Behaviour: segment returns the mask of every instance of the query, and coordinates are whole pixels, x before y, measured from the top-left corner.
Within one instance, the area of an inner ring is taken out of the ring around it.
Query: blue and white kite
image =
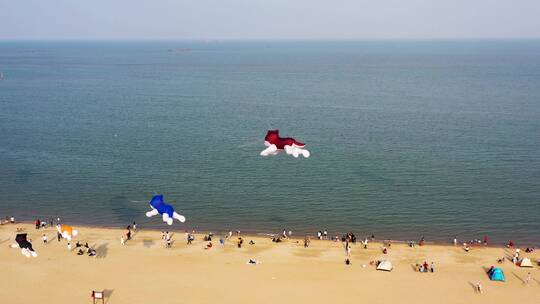
[[[149,201],[150,207],[153,209],[145,214],[148,218],[159,214],[162,215],[163,221],[169,225],[173,225],[173,218],[178,220],[183,223],[186,220],[185,217],[175,212],[173,207],[165,202],[162,195],[156,195]]]

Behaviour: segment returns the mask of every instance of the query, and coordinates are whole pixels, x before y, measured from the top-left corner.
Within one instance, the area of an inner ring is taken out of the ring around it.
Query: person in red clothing
[[[488,243],[488,238],[489,237],[485,236],[484,235],[483,240],[484,245],[486,245],[487,247]]]

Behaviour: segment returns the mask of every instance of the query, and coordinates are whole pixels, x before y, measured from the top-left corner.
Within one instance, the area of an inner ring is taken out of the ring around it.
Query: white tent
[[[526,258],[523,258],[520,262],[519,266],[522,267],[533,267],[532,263],[530,259],[525,257]]]
[[[393,266],[391,262],[387,260],[384,260],[380,262],[376,269],[378,270],[387,271],[391,271],[393,268]]]

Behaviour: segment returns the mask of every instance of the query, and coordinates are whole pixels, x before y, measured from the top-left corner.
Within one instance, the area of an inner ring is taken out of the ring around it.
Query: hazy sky
[[[150,0],[0,0],[0,39],[289,39],[420,38],[507,38],[540,37],[540,0],[332,0]]]

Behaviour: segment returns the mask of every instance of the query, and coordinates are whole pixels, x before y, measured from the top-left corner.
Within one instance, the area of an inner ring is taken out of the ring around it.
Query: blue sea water
[[[74,224],[123,226],[135,220],[143,227],[162,228],[165,224],[158,218],[146,219],[147,202],[154,193],[160,193],[189,219],[185,224],[175,223],[175,229],[238,230],[257,232],[277,232],[285,228],[298,234],[327,229],[331,235],[351,231],[357,234],[397,239],[416,239],[423,235],[429,240],[468,239],[487,235],[496,242],[515,241],[540,245],[540,40],[386,41],[128,42],[0,42],[0,128],[0,217],[13,215],[21,219],[59,217]],[[266,130],[272,128],[306,143],[312,155],[310,159],[296,159],[283,155],[266,158],[259,157]]]

